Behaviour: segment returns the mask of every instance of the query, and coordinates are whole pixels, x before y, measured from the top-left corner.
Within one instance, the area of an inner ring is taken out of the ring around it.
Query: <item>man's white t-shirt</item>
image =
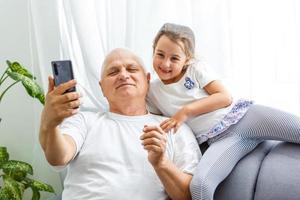
[[[70,136],[74,139],[77,149],[76,157],[68,164],[68,172],[64,182],[63,199],[76,199],[80,200],[84,199],[127,200],[141,200],[152,200],[167,199],[167,195],[161,182],[147,158],[148,155],[141,142],[140,138],[144,125],[158,125],[166,118],[150,114],[139,116],[125,116],[109,112],[103,113],[81,112],[63,121],[60,127],[61,132]],[[199,161],[201,156],[198,145],[190,129],[186,126],[182,126],[176,134],[167,134],[168,140],[166,154],[171,161],[180,169],[187,173],[193,174],[196,166]]]
[[[150,112],[158,114],[162,114],[169,117],[173,116],[174,114],[184,106],[195,101],[209,96],[209,94],[205,91],[204,87],[211,82],[217,79],[215,74],[208,69],[205,62],[200,61],[188,66],[187,70],[182,78],[178,82],[169,84],[165,84],[160,80],[158,79],[151,82],[150,87],[147,98],[147,102]],[[197,138],[204,134],[208,133],[212,127],[222,120],[226,114],[230,111],[234,103],[230,106],[223,108],[208,113],[199,115],[195,117],[188,119],[186,123],[192,129],[194,133]]]

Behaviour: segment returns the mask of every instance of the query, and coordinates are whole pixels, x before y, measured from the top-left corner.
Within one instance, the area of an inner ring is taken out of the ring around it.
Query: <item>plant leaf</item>
[[[31,186],[32,190],[45,191],[53,193],[55,193],[55,192],[52,186],[48,184],[35,180],[28,178],[26,178],[25,181],[29,186],[30,188]]]
[[[2,168],[3,170],[7,175],[12,174],[19,172],[23,172],[28,173],[32,175],[33,175],[33,169],[31,165],[27,163],[22,161],[10,160],[8,161],[2,165]]]
[[[23,171],[15,171],[10,174],[8,175],[11,177],[15,180],[20,182],[20,181],[24,180],[24,179],[27,175],[27,173]]]
[[[9,159],[9,155],[7,151],[7,148],[5,147],[0,147],[0,169],[2,165],[2,164],[8,161]]]
[[[32,196],[32,200],[39,200],[40,198],[40,192],[38,190],[32,189],[33,193]]]
[[[16,81],[21,81],[27,92],[31,97],[36,98],[43,104],[44,104],[45,100],[45,98],[43,90],[35,81],[23,75],[16,72],[14,72],[10,70],[8,70],[7,73],[10,77]]]
[[[5,175],[3,177],[4,185],[4,189],[5,187],[7,191],[13,199],[20,200],[22,199],[22,196],[24,192],[24,185],[22,184],[20,184],[16,181],[10,177]]]
[[[8,65],[12,72],[16,72],[17,73],[25,76],[33,80],[34,79],[36,79],[29,70],[28,70],[24,67],[19,64],[21,63],[15,62],[12,63],[8,60],[6,61]]]
[[[0,200],[6,200],[10,199],[10,195],[9,190],[6,189],[8,188],[4,188],[4,187],[0,189]]]

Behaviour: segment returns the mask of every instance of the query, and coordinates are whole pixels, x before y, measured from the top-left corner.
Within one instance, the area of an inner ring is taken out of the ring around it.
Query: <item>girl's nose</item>
[[[162,62],[162,67],[167,68],[171,67],[170,66],[170,60],[168,59],[164,59]]]

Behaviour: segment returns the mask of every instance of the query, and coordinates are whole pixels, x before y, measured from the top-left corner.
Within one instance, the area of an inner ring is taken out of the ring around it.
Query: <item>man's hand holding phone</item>
[[[72,62],[69,60],[61,60],[59,61],[53,61],[51,62],[54,81],[56,87],[62,84],[74,79],[73,69],[72,66]],[[76,91],[76,87],[75,86],[71,88],[68,88],[65,92],[65,93],[70,92],[74,92]]]
[[[55,87],[55,81],[53,77],[49,75],[48,80],[48,91],[46,95],[45,104],[42,113],[41,118],[39,139],[48,161],[50,163],[53,165],[66,165],[73,157],[76,151],[76,146],[74,141],[71,137],[60,132],[59,126],[65,118],[69,117],[77,113],[80,102],[80,94],[75,91],[70,91],[71,88],[75,88],[76,84],[76,80],[73,79],[60,84]]]
[[[54,78],[50,76],[48,78],[49,83],[48,84],[48,90],[45,101],[45,106],[43,110],[42,116],[42,120],[44,125],[49,128],[54,128],[58,126],[64,119],[73,115],[77,113],[80,103],[80,99],[81,95],[76,91],[76,80],[74,80],[72,66],[70,61],[52,61],[52,69]]]
[[[56,87],[54,84],[54,80],[52,77],[48,77],[49,81],[48,90],[46,97],[44,111],[43,109],[42,119],[47,127],[51,127],[53,128],[59,125],[64,119],[73,115],[77,113],[80,103],[80,99],[81,95],[77,92],[69,92],[65,93],[65,91],[76,86],[76,80],[71,80],[65,83],[63,83]]]

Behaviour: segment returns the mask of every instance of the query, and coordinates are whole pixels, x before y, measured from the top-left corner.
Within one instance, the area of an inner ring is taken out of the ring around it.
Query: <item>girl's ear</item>
[[[191,63],[192,65],[192,59],[191,58],[187,58],[184,64],[184,69],[186,69]]]

